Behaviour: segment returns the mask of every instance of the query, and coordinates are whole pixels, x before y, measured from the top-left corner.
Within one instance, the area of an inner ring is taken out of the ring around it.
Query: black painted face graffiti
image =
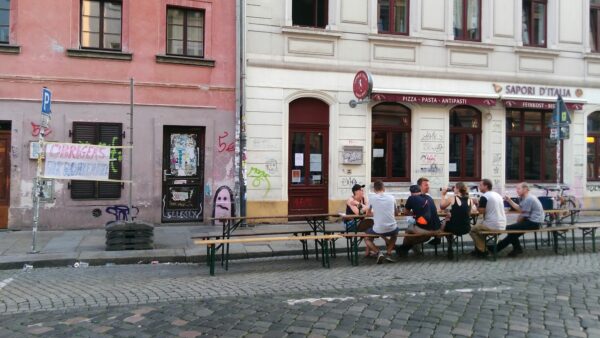
[[[235,214],[234,209],[233,194],[230,188],[226,186],[222,186],[217,189],[215,194],[213,206],[213,218],[233,217]]]

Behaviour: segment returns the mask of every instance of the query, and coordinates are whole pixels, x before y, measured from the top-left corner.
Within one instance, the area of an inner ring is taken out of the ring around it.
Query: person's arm
[[[483,197],[480,197],[478,204],[478,211],[481,215],[485,215],[485,212],[487,204],[487,198],[482,196]]]
[[[394,215],[396,216],[400,216],[400,212],[399,212],[395,199],[394,202]]]
[[[358,206],[360,203],[356,201],[352,198],[349,198],[346,203],[349,208],[350,206],[350,208],[355,215],[359,215],[360,213]]]
[[[442,198],[440,202],[440,209],[443,210],[452,205],[453,201],[453,199],[451,198],[446,198],[447,192],[447,188],[443,188],[441,194],[442,194]]]
[[[521,208],[520,208],[519,204],[515,203],[511,198],[505,195],[504,198],[505,202],[506,200],[512,208],[519,212],[521,212]]]

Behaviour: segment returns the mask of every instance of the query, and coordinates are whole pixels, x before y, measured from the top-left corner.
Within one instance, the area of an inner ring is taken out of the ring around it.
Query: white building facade
[[[553,107],[559,93],[571,111],[570,137],[561,142],[561,180],[587,208],[600,196],[600,55],[599,50],[600,0],[246,0],[245,122],[246,144],[247,212],[249,216],[302,213],[341,212],[353,184],[367,184],[382,178],[390,192],[406,192],[409,185],[424,176],[430,179],[434,196],[443,187],[458,181],[475,183],[484,178],[492,179],[495,190],[512,194],[516,183],[522,181],[555,186],[557,177],[556,141],[550,138]],[[372,74],[373,90],[369,97],[353,108],[348,103],[355,98],[352,81],[359,70],[367,70]]]

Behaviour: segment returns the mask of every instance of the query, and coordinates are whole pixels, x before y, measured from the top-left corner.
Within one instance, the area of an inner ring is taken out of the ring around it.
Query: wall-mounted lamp
[[[349,106],[352,108],[354,108],[358,106],[356,105],[363,104],[370,102],[369,100],[364,100],[358,101],[353,99],[349,101]]]

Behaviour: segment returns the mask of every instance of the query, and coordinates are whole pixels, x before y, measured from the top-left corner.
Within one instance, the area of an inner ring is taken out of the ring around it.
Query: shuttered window
[[[122,146],[122,124],[118,123],[104,123],[74,122],[73,125],[72,139],[73,143],[77,143],[101,145]],[[71,198],[82,200],[86,199],[90,200],[101,199],[119,199],[121,195],[122,184],[117,182],[79,181],[75,180],[71,182]],[[109,179],[120,180],[122,177],[122,149],[112,149],[109,175]]]

